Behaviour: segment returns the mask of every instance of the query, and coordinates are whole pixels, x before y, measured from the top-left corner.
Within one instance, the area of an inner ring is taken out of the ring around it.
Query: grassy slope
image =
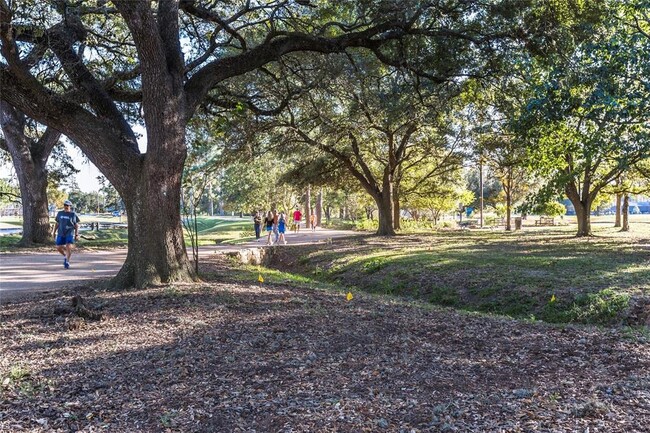
[[[421,299],[437,304],[475,311],[503,314],[520,318],[535,318],[553,322],[610,323],[620,320],[620,312],[627,308],[631,297],[641,297],[650,287],[650,265],[648,243],[650,228],[650,224],[631,234],[622,234],[608,227],[596,227],[596,238],[578,239],[572,236],[573,227],[560,227],[507,234],[503,232],[488,231],[441,232],[434,234],[403,235],[393,239],[371,237],[338,242],[329,247],[306,247],[299,253],[280,253],[274,264],[277,268],[312,276],[320,281],[336,282],[347,287],[368,292],[391,294]]]

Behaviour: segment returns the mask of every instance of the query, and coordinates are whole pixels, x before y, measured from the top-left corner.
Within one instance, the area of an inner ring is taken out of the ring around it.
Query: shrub
[[[363,218],[365,219],[356,220],[355,225],[355,229],[361,231],[374,231],[378,230],[379,225],[379,221],[377,220],[372,219],[372,220]]]

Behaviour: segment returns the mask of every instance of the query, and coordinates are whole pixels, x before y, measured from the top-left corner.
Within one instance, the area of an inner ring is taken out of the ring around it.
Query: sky
[[[100,186],[97,177],[102,175],[95,165],[84,157],[81,151],[76,146],[67,145],[69,155],[72,157],[75,166],[80,172],[76,174],[76,179],[79,189],[84,192],[94,192],[99,190]]]

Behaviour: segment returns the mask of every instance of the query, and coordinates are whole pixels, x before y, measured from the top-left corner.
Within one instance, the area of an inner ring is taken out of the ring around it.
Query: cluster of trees
[[[574,204],[579,220],[578,236],[590,234],[589,214],[597,195],[609,187],[622,196],[647,186],[650,25],[647,1],[569,0],[527,2],[455,0],[441,2],[378,0],[336,3],[317,0],[206,2],[197,0],[113,1],[55,0],[0,1],[0,77],[3,143],[12,156],[35,231],[45,226],[42,203],[46,203],[47,161],[62,133],[98,167],[123,200],[129,219],[129,253],[114,285],[137,286],[196,278],[196,270],[190,265],[182,237],[181,205],[195,210],[204,189],[220,188],[222,195],[252,208],[267,202],[290,206],[298,189],[364,192],[378,210],[379,234],[392,235],[399,229],[401,209],[443,209],[469,199],[460,179],[464,164],[488,165],[502,183],[509,221],[512,205],[537,186],[531,205],[565,194]],[[146,130],[146,152],[139,147],[135,124]]]

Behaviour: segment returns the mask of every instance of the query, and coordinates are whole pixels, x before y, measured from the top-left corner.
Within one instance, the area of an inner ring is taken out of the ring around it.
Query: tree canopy
[[[282,113],[302,87],[312,88],[313,81],[302,83],[306,68],[314,65],[309,56],[342,55],[367,56],[370,61],[411,76],[418,86],[440,89],[457,87],[470,78],[480,80],[503,72],[513,54],[525,51],[536,57],[554,57],[566,51],[593,31],[589,23],[599,19],[604,1],[562,0],[553,2],[453,0],[443,2],[375,0],[335,3],[317,0],[206,2],[195,0],[115,0],[108,2],[60,0],[11,2],[0,0],[0,83],[2,100],[31,118],[68,136],[99,169],[122,196],[129,218],[129,252],[124,266],[112,284],[129,287],[196,278],[185,251],[180,218],[181,186],[188,149],[187,125],[200,109],[236,112],[243,107],[263,116]],[[146,133],[146,151],[140,147],[134,125],[143,125]]]

